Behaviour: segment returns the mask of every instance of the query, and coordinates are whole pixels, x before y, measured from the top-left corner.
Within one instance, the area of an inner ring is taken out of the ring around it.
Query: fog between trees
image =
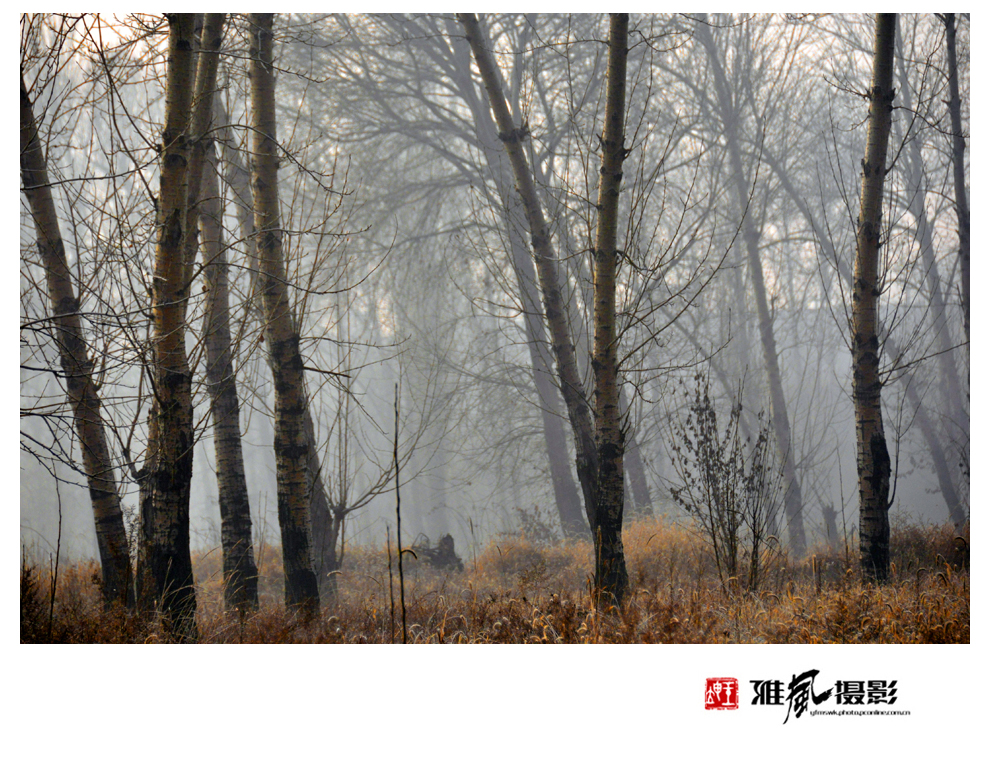
[[[240,544],[283,544],[290,526],[302,560],[300,597],[333,595],[328,576],[351,544],[383,545],[395,518],[394,410],[398,393],[403,544],[451,533],[462,557],[502,532],[589,537],[599,509],[602,443],[618,443],[617,516],[660,515],[691,521],[670,495],[679,482],[671,459],[700,373],[726,423],[734,398],[742,404],[740,428],[754,439],[764,421],[773,435],[783,486],[773,530],[795,555],[846,536],[858,555],[860,515],[852,352],[860,210],[880,26],[872,15],[630,16],[625,44],[608,16],[276,15],[265,65],[266,15],[207,17],[25,15],[21,22],[21,541],[30,553],[97,558],[92,471],[114,486],[135,558],[155,547],[146,518],[174,498],[177,524],[159,527],[163,544],[184,533],[193,549],[232,549]],[[969,290],[968,249],[969,17],[901,14],[890,51],[894,94],[877,209],[877,382],[890,465],[890,519],[964,523],[969,517]],[[100,402],[108,467],[88,463],[66,393],[84,376]],[[48,187],[75,306],[55,299],[34,193]],[[217,488],[231,470],[217,422],[243,451],[242,516]],[[607,133],[611,52],[624,58],[617,133]],[[614,263],[613,319],[596,305],[607,257]],[[179,475],[170,452],[192,457],[188,499],[168,484]],[[68,367],[66,331],[82,340],[89,361]],[[618,162],[617,196],[601,181],[610,145]],[[264,76],[273,77],[274,122],[263,122]],[[616,199],[613,238],[601,237],[607,197]],[[28,152],[27,107],[42,154]],[[613,352],[618,372],[609,391],[605,348]],[[219,391],[234,389],[234,407],[218,407]],[[173,392],[190,400],[185,411],[170,406]],[[64,329],[54,316],[72,313],[76,323]],[[201,79],[211,58],[217,77]]]

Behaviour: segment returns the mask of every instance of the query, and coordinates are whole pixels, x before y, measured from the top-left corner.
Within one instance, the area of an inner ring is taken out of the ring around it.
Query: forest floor
[[[522,537],[504,537],[463,560],[465,571],[442,571],[404,554],[405,638],[413,643],[968,643],[970,639],[970,593],[968,530],[962,538],[950,527],[904,525],[891,529],[891,582],[881,586],[862,584],[856,571],[856,554],[821,550],[798,562],[780,556],[767,566],[757,591],[740,590],[733,579],[723,585],[702,539],[680,526],[653,520],[635,522],[623,532],[631,592],[622,610],[595,611],[590,596],[593,556],[590,541],[541,546]],[[403,641],[402,608],[395,550],[350,547],[337,581],[337,598],[307,623],[283,606],[280,549],[269,546],[259,549],[260,609],[242,617],[223,613],[220,550],[196,556],[198,640],[210,643],[386,643]],[[23,562],[21,573],[21,642],[160,642],[165,639],[158,621],[100,607],[97,564],[89,563],[59,569],[54,597],[49,564]]]

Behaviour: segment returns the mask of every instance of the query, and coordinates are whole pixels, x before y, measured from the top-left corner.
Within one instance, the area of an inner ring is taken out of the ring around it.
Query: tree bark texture
[[[499,80],[496,63],[486,43],[477,17],[473,14],[458,14],[479,70],[499,132],[499,136],[509,157],[517,189],[524,206],[546,316],[556,363],[556,370],[575,441],[576,465],[590,527],[594,525],[594,513],[597,505],[598,467],[591,410],[580,377],[564,299],[560,287],[557,258],[553,250],[549,231],[537,193],[533,175],[529,167],[522,144],[528,132],[525,127],[515,128]]]
[[[970,335],[970,214],[966,187],[965,138],[962,131],[961,108],[958,80],[958,71],[956,51],[956,33],[955,14],[949,13],[944,16],[946,31],[947,57],[950,97],[948,105],[952,128],[952,153],[955,199],[959,230],[959,253],[965,336],[968,342]]]
[[[198,244],[199,227],[197,222],[201,195],[200,191],[208,145],[212,151],[212,138],[208,133],[213,122],[213,104],[215,99],[219,56],[226,14],[206,14],[201,25],[199,43],[196,47],[198,64],[196,72],[189,137],[190,144],[187,188],[189,216],[183,247],[183,277],[188,284],[192,280]],[[184,304],[184,310],[188,305],[188,299]]]
[[[222,206],[220,202],[217,159],[212,140],[205,150],[205,162],[199,218],[204,265],[204,285],[206,292],[205,324],[203,333],[206,352],[206,376],[213,426],[221,528],[224,598],[227,611],[244,611],[258,608],[258,575],[253,553],[251,516],[241,443],[240,412],[230,325],[228,270],[222,224]]]
[[[340,567],[336,549],[340,521],[332,512],[326,485],[329,475],[323,472],[311,409],[307,403],[305,423],[306,436],[309,444],[310,516],[312,531],[312,550],[315,571],[322,599],[332,598],[336,592],[334,572]],[[235,210],[247,254],[248,266],[251,276],[252,309],[256,311],[262,324],[266,323],[264,303],[253,296],[259,291],[257,286],[259,269],[256,243],[250,175],[241,160],[230,129],[226,112],[218,98],[214,114],[220,122],[219,130],[225,171],[224,178],[234,198]],[[268,348],[265,358],[274,377],[273,359],[267,329],[264,334]],[[290,310],[289,318],[294,320]]]
[[[250,40],[249,73],[251,90],[252,172],[256,237],[262,292],[267,322],[266,330],[273,370],[275,393],[275,444],[278,512],[282,538],[286,606],[299,607],[306,616],[315,614],[319,607],[319,593],[311,549],[310,501],[311,495],[310,442],[306,435],[305,419],[308,407],[298,333],[292,319],[283,251],[277,187],[278,145],[276,140],[275,87],[273,59],[273,14],[250,14]]]
[[[170,14],[169,45],[167,68],[165,122],[163,131],[154,280],[152,298],[153,402],[149,416],[148,446],[143,470],[144,496],[141,507],[138,593],[143,602],[153,601],[161,613],[166,631],[181,639],[194,638],[196,602],[189,545],[189,505],[194,443],[191,378],[185,346],[185,305],[189,295],[189,284],[185,277],[184,250],[188,219],[189,120],[193,97],[196,66],[194,31],[195,14]],[[152,589],[142,589],[149,582]]]
[[[595,587],[598,594],[621,603],[628,593],[628,579],[621,535],[624,494],[624,436],[619,393],[618,340],[616,318],[616,288],[618,269],[617,235],[619,198],[625,154],[624,135],[626,64],[628,53],[628,14],[612,14],[610,19],[609,50],[604,128],[601,140],[602,158],[597,207],[598,211],[594,257],[594,335],[593,366],[595,381],[595,430],[599,469],[597,504],[592,525],[595,548]]]
[[[860,500],[860,538],[861,568],[865,579],[885,582],[889,575],[889,535],[888,502],[891,466],[884,430],[881,403],[880,351],[878,305],[878,278],[883,191],[893,98],[893,62],[896,14],[877,14],[872,84],[870,90],[870,108],[857,231],[852,302],[853,397],[855,409],[857,445],[857,464]]]
[[[20,82],[20,158],[23,189],[33,218],[41,261],[44,267],[54,329],[67,396],[72,411],[94,514],[96,533],[102,571],[102,590],[104,602],[133,605],[133,591],[128,546],[117,483],[107,441],[99,393],[92,375],[92,362],[80,318],[80,306],[73,286],[48,175],[46,158],[33,112],[33,106],[22,76]]]
[[[790,550],[798,556],[803,556],[807,548],[803,516],[803,501],[800,482],[797,477],[790,425],[783,388],[772,318],[768,306],[759,247],[760,236],[748,211],[749,193],[743,167],[737,127],[738,115],[733,107],[733,99],[721,60],[709,27],[703,22],[697,25],[697,34],[708,55],[713,70],[718,106],[725,134],[738,203],[743,215],[743,234],[757,311],[758,324],[771,402],[771,413],[775,436],[783,466],[785,487],[784,500]]]

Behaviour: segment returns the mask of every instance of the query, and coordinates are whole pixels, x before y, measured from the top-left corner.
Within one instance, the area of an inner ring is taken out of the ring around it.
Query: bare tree
[[[232,197],[232,202],[240,233],[240,245],[244,248],[250,282],[249,293],[249,309],[263,327],[266,323],[265,308],[257,285],[260,274],[250,178],[250,174],[235,141],[228,113],[219,97],[214,105],[224,170],[223,177]],[[339,523],[329,496],[331,490],[330,475],[323,467],[312,411],[313,402],[307,397],[308,402],[304,424],[309,447],[308,469],[314,569],[322,597],[334,596],[334,573],[340,566],[335,547]],[[273,356],[269,348],[264,356],[273,375]],[[290,310],[289,315],[299,332],[297,316]],[[263,331],[263,340],[267,340],[268,333]]]
[[[146,459],[142,471],[142,491],[137,582],[139,602],[157,604],[167,629],[180,638],[195,638],[196,601],[189,541],[189,505],[194,445],[191,373],[185,348],[185,315],[190,286],[186,276],[185,245],[189,222],[188,204],[190,125],[196,73],[195,35],[196,14],[169,14],[169,30],[165,122],[163,129],[157,239],[152,301],[153,383],[154,398],[149,415]]]
[[[223,557],[224,599],[228,610],[258,607],[258,574],[253,555],[250,507],[241,442],[240,413],[231,329],[227,256],[223,234],[218,162],[214,140],[204,129],[213,123],[208,117],[205,124],[197,122],[197,151],[203,151],[203,175],[201,187],[199,221],[206,300],[203,331],[206,354],[206,378],[213,424]],[[210,14],[204,26],[201,55],[214,55],[219,51],[223,14]],[[206,114],[211,118],[213,111],[211,99],[206,101]],[[215,82],[201,92],[211,94]]]
[[[620,405],[620,388],[616,310],[616,279],[619,261],[617,246],[618,208],[623,164],[627,151],[625,144],[625,99],[629,14],[611,14],[608,44],[609,50],[604,128],[601,140],[602,152],[601,176],[599,185],[597,234],[594,255],[594,354],[592,363],[595,377],[595,432],[598,457],[598,497],[591,524],[596,551],[595,584],[598,592],[621,602],[627,594],[628,584],[621,534],[624,492],[624,435]]]
[[[98,546],[102,568],[102,589],[105,603],[118,602],[129,606],[133,604],[130,561],[118,487],[108,445],[100,395],[93,376],[93,366],[82,325],[80,305],[73,287],[48,175],[46,160],[22,68],[20,83],[20,156],[23,190],[33,217],[39,252],[45,272],[55,334],[67,396],[72,410],[94,513]]]
[[[313,565],[310,514],[310,493],[312,482],[309,471],[310,441],[306,434],[307,399],[304,382],[304,369],[299,347],[299,335],[291,317],[280,221],[277,179],[279,148],[276,138],[275,92],[273,52],[273,14],[251,14],[249,18],[251,46],[249,68],[251,86],[252,168],[257,249],[263,298],[267,321],[265,329],[275,380],[275,448],[278,490],[278,511],[282,537],[286,606],[298,607],[307,615],[313,615],[319,608],[319,591]]]
[[[575,440],[577,471],[590,524],[594,526],[593,513],[598,503],[597,494],[598,465],[595,445],[592,412],[584,394],[567,313],[567,304],[561,292],[557,258],[552,246],[551,236],[523,147],[529,129],[525,126],[515,127],[501,88],[496,65],[477,18],[474,14],[459,14],[458,18],[463,26],[481,75],[503,144],[510,159],[517,189],[523,203],[533,246],[544,309],[551,336],[551,342],[556,362],[556,370]]]
[[[707,21],[703,19],[698,25],[696,35],[707,53],[712,68],[719,114],[727,144],[737,202],[743,216],[743,240],[746,248],[748,267],[757,309],[759,331],[771,401],[771,410],[775,433],[784,468],[786,517],[791,549],[800,557],[806,549],[801,488],[796,472],[790,420],[783,388],[777,346],[759,249],[760,234],[749,209],[750,190],[742,162],[742,152],[738,135],[738,116],[733,106],[733,98],[720,56]]]
[[[525,320],[526,339],[532,367],[533,380],[539,400],[545,443],[558,513],[565,538],[582,537],[586,530],[579,497],[565,459],[567,451],[559,393],[554,385],[551,361],[546,350],[547,334],[532,256],[525,242],[526,221],[523,206],[514,189],[510,169],[497,153],[498,131],[492,121],[491,112],[476,95],[475,88],[470,76],[470,54],[458,59],[468,65],[452,69],[452,75],[462,95],[472,110],[478,135],[488,168],[495,181],[500,204],[505,211],[509,255]],[[455,55],[462,53],[460,40],[452,40]]]
[[[880,345],[877,303],[880,291],[879,256],[883,226],[883,192],[893,99],[893,61],[897,14],[877,14],[872,82],[870,89],[870,111],[857,232],[851,319],[853,363],[853,397],[856,417],[857,459],[860,499],[860,534],[861,568],[865,577],[880,582],[886,581],[889,574],[889,537],[888,500],[891,466],[884,430],[881,404]]]

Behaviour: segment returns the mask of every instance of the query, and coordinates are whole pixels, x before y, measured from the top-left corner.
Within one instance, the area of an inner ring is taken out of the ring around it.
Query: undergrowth
[[[912,525],[894,526],[891,537],[892,581],[884,586],[864,585],[842,555],[823,550],[798,563],[782,557],[766,572],[759,590],[749,591],[733,577],[723,584],[700,537],[673,523],[641,520],[623,531],[631,593],[622,610],[596,611],[591,605],[592,549],[589,541],[550,545],[523,537],[501,537],[466,560],[464,573],[440,571],[410,558],[406,563],[406,616],[408,641],[422,643],[969,643],[970,637],[968,530],[963,538],[949,528]],[[282,604],[280,549],[268,546],[258,555],[260,610],[241,616],[223,613],[220,551],[212,551],[194,558],[199,640],[212,643],[378,643],[403,642],[396,569],[390,597],[388,559],[384,548],[351,548],[340,575],[337,600],[325,603],[320,617],[306,623]],[[154,618],[136,616],[121,609],[101,607],[98,564],[86,563],[60,569],[53,603],[47,566],[23,561],[21,571],[21,642],[129,643],[160,642],[165,638]]]

